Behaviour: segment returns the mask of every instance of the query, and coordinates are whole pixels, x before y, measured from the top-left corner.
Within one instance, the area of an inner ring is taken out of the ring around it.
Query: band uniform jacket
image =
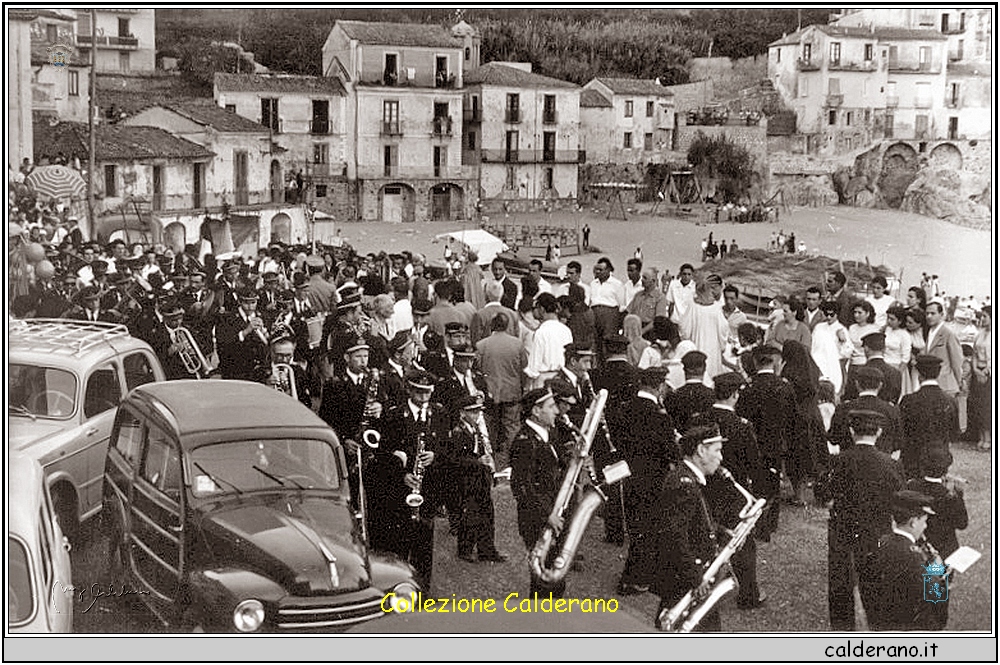
[[[957,408],[954,401],[944,393],[940,386],[931,384],[922,386],[917,392],[904,396],[899,405],[902,421],[904,437],[901,460],[908,475],[913,478],[919,475],[919,468],[922,454],[931,446],[940,446],[947,449],[950,441],[956,436],[959,427]]]
[[[312,409],[313,401],[312,395],[315,392],[311,378],[302,367],[294,363],[290,364],[293,375],[293,379],[295,383],[296,395],[297,400],[306,406]],[[273,369],[273,365],[262,365],[258,370],[258,374],[257,381],[268,386]],[[273,387],[278,390],[277,386]]]
[[[485,440],[463,421],[450,431],[447,443],[442,452],[442,464],[452,467],[452,477],[456,486],[458,498],[455,504],[460,516],[458,520],[460,551],[466,550],[474,544],[474,531],[488,526],[488,531],[480,535],[481,554],[486,554],[494,550],[493,543],[493,504],[491,496],[492,474],[489,467],[480,462],[480,457],[485,454]]]
[[[659,490],[666,472],[674,465],[679,464],[682,458],[680,449],[676,439],[674,422],[670,416],[660,405],[645,397],[636,395],[628,403],[625,409],[629,416],[629,425],[617,439],[616,444],[623,458],[629,465],[631,476],[625,480],[626,487],[633,486],[642,487],[646,494],[647,499],[651,500]]]
[[[598,392],[602,389],[609,390],[604,415],[613,443],[629,426],[630,415],[625,407],[638,392],[638,370],[623,359],[605,361],[604,367],[590,372],[594,391]],[[592,450],[599,468],[612,461],[608,445],[600,442],[598,436],[593,445]]]
[[[854,445],[850,430],[850,413],[858,411],[868,411],[882,414],[881,424],[883,432],[876,442],[876,448],[888,454],[901,449],[903,445],[903,427],[899,409],[894,405],[874,395],[863,395],[852,400],[844,401],[836,407],[831,423],[828,435],[829,443],[840,446],[841,452]]]
[[[867,361],[865,366],[877,368],[882,374],[883,378],[882,386],[878,394],[879,398],[893,405],[897,404],[901,395],[902,377],[900,371],[890,366],[881,358],[872,358]],[[857,386],[851,372],[849,372],[847,381],[845,382],[842,399],[848,400],[857,398],[859,393]]]
[[[238,309],[220,316],[216,328],[216,338],[219,361],[219,370],[223,379],[235,379],[256,381],[260,366],[268,364],[269,351],[267,345],[256,332],[252,331],[240,341],[239,335],[247,326],[247,321],[241,314],[241,310]]]
[[[401,375],[391,363],[387,363],[384,370],[381,374],[380,379],[384,386],[385,403],[383,405],[383,410],[387,411],[392,408],[405,404],[408,399],[408,385],[405,376],[406,371],[404,368]]]
[[[544,442],[530,426],[524,423],[511,442],[510,461],[512,470],[510,484],[517,506],[519,532],[529,552],[540,536],[547,522],[563,479],[563,473],[558,446],[554,432],[550,433],[549,442]]]
[[[943,483],[929,481],[923,478],[915,478],[908,481],[906,487],[931,497],[934,499],[932,507],[936,514],[928,516],[927,526],[923,536],[930,542],[943,558],[947,558],[959,548],[956,530],[968,528],[968,514],[961,490],[948,488]]]
[[[435,401],[442,403],[451,418],[451,426],[458,425],[459,413],[457,403],[459,399],[472,393],[467,384],[459,381],[455,371],[451,371],[440,380],[436,386],[434,394]],[[474,390],[482,396],[484,404],[490,401],[487,382],[485,376],[480,372],[473,369],[469,373],[472,379]]]
[[[736,413],[753,424],[760,452],[766,464],[773,466],[789,446],[795,434],[795,424],[796,402],[794,390],[788,381],[774,374],[761,372],[754,374],[751,381],[741,394],[736,406]]]
[[[117,311],[108,309],[100,308],[96,316],[96,321],[110,323],[122,323],[122,317]],[[93,320],[86,309],[80,306],[75,306],[65,313],[64,318],[82,321],[91,321]]]
[[[705,572],[717,554],[717,542],[714,524],[700,484],[695,474],[687,464],[682,462],[667,474],[658,497],[654,514],[660,516],[656,531],[656,549],[658,553],[658,560],[651,590],[662,598],[661,606],[672,606],[688,592],[699,585]]]
[[[280,307],[277,296],[277,293],[266,288],[261,288],[257,291],[258,299],[258,303],[257,310],[263,320],[266,328],[269,332],[273,327],[275,322],[280,313]]]
[[[862,596],[870,629],[879,631],[935,630],[943,627],[936,624],[935,604],[924,600],[924,567],[934,558],[924,548],[890,529],[879,538],[877,546],[870,559],[866,574],[860,580]]]
[[[869,552],[875,547],[879,535],[891,530],[892,522],[890,510],[892,495],[903,488],[904,482],[902,471],[898,463],[885,453],[870,445],[855,445],[833,458],[833,466],[829,484],[829,492],[833,502],[830,512],[830,528],[853,535],[862,552]]]
[[[765,471],[762,465],[757,441],[754,429],[750,421],[737,415],[734,411],[713,406],[708,413],[719,426],[721,436],[727,439],[723,444],[723,464],[743,487],[754,493],[754,487],[763,480]]]
[[[715,401],[714,391],[700,382],[694,383],[686,383],[681,386],[664,400],[664,405],[681,433],[686,429],[691,416],[697,413],[708,413]]]
[[[350,439],[360,443],[361,429],[371,378],[370,372],[356,385],[346,372],[328,381],[324,386],[322,400],[318,414],[337,434],[341,441]],[[384,398],[384,384],[381,374],[376,399],[382,404]],[[372,419],[371,426],[378,430],[378,422]]]
[[[149,332],[146,341],[152,347],[160,362],[167,380],[190,379],[196,376],[188,372],[178,351],[171,351],[170,347],[172,346],[171,332],[163,322],[158,321]]]

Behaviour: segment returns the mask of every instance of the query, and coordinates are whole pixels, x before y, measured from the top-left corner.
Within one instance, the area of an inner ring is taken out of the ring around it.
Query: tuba
[[[545,566],[548,555],[558,536],[552,526],[547,525],[529,555],[529,564],[535,576],[547,583],[557,583],[565,577],[593,513],[607,498],[598,483],[586,485],[583,496],[575,507],[572,517],[560,546],[560,550],[549,568]],[[602,389],[591,404],[587,412],[582,426],[579,430],[573,427],[576,445],[550,516],[550,521],[555,517],[561,518],[570,505],[576,488],[587,468],[590,448],[599,427],[608,396],[607,390]],[[609,486],[629,476],[630,472],[627,462],[621,461],[604,468],[605,486]]]
[[[178,353],[187,372],[199,379],[206,377],[211,372],[211,367],[188,328],[181,326],[169,330],[171,344],[180,345]]]
[[[420,459],[422,454],[426,449],[427,409],[427,404],[421,405],[420,416],[420,424],[421,428],[418,433],[412,473],[416,479],[418,485],[405,498],[406,505],[410,507],[412,511],[411,519],[415,520],[419,519],[419,511],[424,502],[424,498],[422,495],[422,483],[424,475],[424,466]]]
[[[739,514],[740,523],[731,533],[730,539],[703,574],[702,581],[711,584],[705,595],[696,595],[695,590],[690,590],[675,606],[663,610],[657,618],[657,624],[661,630],[680,633],[690,633],[722,598],[739,586],[734,577],[726,573],[721,580],[715,581],[718,574],[749,537],[766,504],[766,499],[758,499],[737,482],[727,469],[721,467],[717,470],[723,477],[731,482],[744,498],[746,502]]]
[[[368,371],[366,399],[360,427],[360,438],[370,449],[376,449],[379,447],[381,436],[380,432],[370,426],[370,417],[368,414],[368,410],[372,404],[378,401],[378,396],[380,379],[380,375],[378,369],[373,368]]]
[[[296,382],[293,367],[286,363],[274,363],[272,366],[272,371],[271,375],[274,379],[273,387],[278,390],[288,395],[294,399],[298,399]]]

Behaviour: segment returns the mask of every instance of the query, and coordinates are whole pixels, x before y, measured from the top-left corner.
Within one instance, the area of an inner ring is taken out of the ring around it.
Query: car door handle
[[[97,433],[98,433],[99,429],[100,428],[94,427],[90,427],[86,432],[86,436],[91,436]]]

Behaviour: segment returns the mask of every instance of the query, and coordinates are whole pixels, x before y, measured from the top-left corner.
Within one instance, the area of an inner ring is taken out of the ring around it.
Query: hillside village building
[[[582,148],[588,151],[587,162],[636,163],[663,163],[666,153],[672,149],[675,120],[673,93],[653,79],[596,78],[585,85],[583,89],[597,92],[611,104],[610,119],[606,111],[588,111],[584,116],[586,123],[582,131],[585,138]],[[593,94],[588,94],[586,109],[607,109]],[[593,142],[595,152],[590,151]]]
[[[79,49],[84,61],[89,62],[89,51],[92,47],[96,49],[95,67],[98,72],[152,72],[155,68],[156,43],[155,38],[155,9],[134,9],[117,7],[95,9],[96,23],[92,24],[90,9],[76,9],[77,21],[75,46]]]

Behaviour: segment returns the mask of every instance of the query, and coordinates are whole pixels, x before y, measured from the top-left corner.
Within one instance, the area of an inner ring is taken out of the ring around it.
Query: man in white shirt
[[[572,334],[569,328],[558,319],[558,302],[554,295],[547,293],[538,295],[536,300],[535,311],[541,322],[533,337],[532,345],[529,351],[527,365],[524,371],[530,380],[529,390],[542,387],[547,379],[552,378],[565,364],[565,346],[573,342]]]
[[[571,286],[576,285],[580,287],[584,293],[584,303],[590,305],[589,292],[589,286],[581,281],[582,271],[582,267],[580,263],[574,260],[566,264],[566,282],[560,285],[554,290],[554,294],[558,297],[569,295]]]
[[[643,290],[643,284],[641,279],[642,271],[642,263],[641,259],[635,258],[627,260],[627,278],[623,284],[626,307],[630,304],[637,293]]]
[[[691,264],[685,263],[680,268],[678,278],[671,281],[667,291],[667,303],[671,320],[679,325],[692,305],[695,294],[696,285],[693,279],[694,268]]]
[[[595,278],[590,285],[590,305],[594,314],[597,352],[601,362],[605,356],[605,352],[603,342],[604,338],[618,333],[623,318],[622,313],[626,310],[628,303],[625,299],[624,284],[613,276],[613,266],[607,257],[600,257],[593,269]]]

